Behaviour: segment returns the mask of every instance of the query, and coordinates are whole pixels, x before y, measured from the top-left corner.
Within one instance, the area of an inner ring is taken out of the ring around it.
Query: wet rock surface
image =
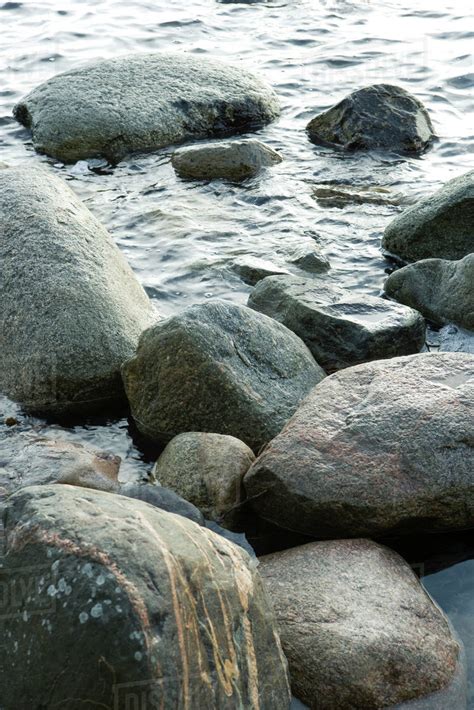
[[[271,276],[259,282],[249,298],[248,306],[276,319],[298,335],[307,345],[315,358],[328,373],[366,361],[418,353],[425,343],[425,323],[421,315],[411,308],[402,307],[382,298],[368,296],[358,297],[332,284],[314,279],[290,276]]]
[[[191,520],[199,525],[204,525],[205,521],[201,511],[174,491],[160,485],[156,485],[149,482],[134,482],[130,481],[122,484],[117,492],[126,497],[144,502],[162,510],[182,516]]]
[[[18,707],[18,688],[22,688],[22,707],[65,707],[76,710],[88,703],[110,707],[125,707],[144,698],[164,708],[189,707],[235,708],[238,704],[286,709],[289,705],[286,665],[277,636],[273,612],[252,559],[240,548],[188,520],[120,496],[68,486],[43,486],[25,488],[11,496],[6,514],[6,538],[1,558],[3,578],[19,580],[23,570],[34,567],[36,573],[29,581],[28,597],[10,596],[3,623],[3,642],[0,646],[0,665],[10,682],[2,686],[2,703],[8,708]]]
[[[428,319],[439,325],[445,325],[449,323],[455,323],[469,330],[474,330],[474,253],[458,261],[454,261],[439,259],[426,259],[406,266],[392,273],[384,284],[384,289],[388,296],[419,311]]]
[[[267,276],[281,274],[290,273],[283,267],[266,260],[252,257],[243,256],[236,259],[232,266],[233,271],[237,273],[244,282],[250,285],[254,285]]]
[[[454,696],[449,691],[460,661],[460,650],[447,619],[425,591],[408,565],[399,555],[388,548],[363,539],[317,542],[260,558],[259,569],[274,605],[284,651],[288,659],[293,693],[309,707],[321,710],[375,710],[394,706],[422,698],[428,700],[424,708],[439,708],[436,695],[443,689],[449,690],[441,699],[445,707],[462,708],[462,688],[453,688]]]
[[[395,535],[467,529],[474,526],[474,356],[457,353],[428,353],[363,364],[334,374],[315,387],[280,434],[264,450],[244,478],[246,492],[259,515],[283,528],[320,538]]]
[[[148,151],[195,138],[217,137],[260,128],[279,115],[278,99],[271,88],[251,73],[234,66],[190,56],[156,53],[152,54],[138,54],[92,62],[82,67],[57,75],[34,89],[16,105],[14,112],[16,119],[31,130],[36,150],[68,162],[101,155],[113,162],[117,162],[133,151]]]
[[[63,181],[36,167],[19,167],[0,171],[0,263],[2,275],[0,282],[1,311],[0,316],[0,391],[31,410],[46,413],[90,412],[116,406],[125,399],[119,370],[122,362],[133,354],[139,335],[155,318],[149,299],[109,234]]]
[[[474,251],[474,171],[470,171],[446,183],[441,189],[418,202],[395,218],[385,229],[382,245],[385,250],[398,256],[407,261],[414,261],[427,258],[460,259]]]
[[[313,118],[307,126],[307,131],[311,141],[340,147],[350,150],[363,150],[376,149],[407,153],[421,153],[429,148],[434,139],[434,131],[428,112],[418,99],[400,87],[384,84],[379,84],[363,88],[353,92],[333,107]]]
[[[325,373],[314,360],[309,350],[297,336],[279,323],[246,307],[216,300],[186,309],[179,315],[165,320],[149,329],[141,336],[136,355],[124,364],[123,377],[134,420],[142,434],[155,441],[166,443],[174,436],[185,431],[199,431],[232,435],[243,441],[255,451],[276,436],[310,389],[322,379]]]

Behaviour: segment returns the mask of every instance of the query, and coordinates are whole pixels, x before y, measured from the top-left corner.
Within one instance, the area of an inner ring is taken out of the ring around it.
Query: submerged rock
[[[186,431],[211,432],[235,436],[257,451],[277,434],[296,409],[302,398],[324,377],[324,373],[301,340],[281,324],[248,308],[217,300],[185,309],[181,314],[163,321],[143,333],[135,356],[123,365],[123,377],[133,416],[140,431],[151,440],[166,443],[176,434]]]
[[[402,303],[415,308],[434,323],[443,325],[453,322],[474,331],[474,253],[458,261],[453,261],[438,259],[427,259],[406,266],[392,273],[384,284],[384,288],[387,295]]]
[[[474,526],[474,356],[457,353],[428,353],[369,363],[343,370],[327,378],[313,389],[284,429],[261,454],[244,478],[244,485],[250,501],[259,515],[283,528],[320,538],[329,538],[462,530]]]
[[[157,53],[153,54],[138,54],[93,62],[74,70],[57,75],[30,92],[14,109],[15,118],[31,130],[36,150],[68,162],[102,155],[112,162],[117,162],[131,152],[151,150],[196,138],[218,137],[259,128],[277,117],[280,111],[278,99],[272,89],[257,77],[240,68],[192,56]]]
[[[425,322],[421,315],[416,311],[381,298],[368,296],[355,296],[334,285],[313,279],[290,276],[271,276],[259,282],[249,298],[248,306],[276,319],[298,335],[307,345],[315,358],[328,373],[353,365],[372,360],[416,353],[423,347],[425,340]]]
[[[455,676],[462,673],[460,646],[453,636],[448,620],[426,592],[406,562],[392,550],[365,539],[316,542],[261,558],[259,569],[274,605],[284,651],[288,659],[293,693],[309,707],[321,710],[379,710],[423,698],[426,702],[425,708],[465,708],[465,692]],[[442,705],[437,704],[438,694],[444,690]]]
[[[312,187],[312,196],[321,206],[326,207],[344,208],[349,205],[363,205],[367,204],[378,205],[399,205],[406,201],[405,196],[399,193],[394,192],[390,189],[382,186],[374,185],[364,185],[336,183],[323,183]]]
[[[474,169],[446,183],[440,190],[418,202],[395,218],[385,230],[381,246],[387,251],[398,256],[407,261],[431,258],[459,259],[474,251]]]
[[[155,507],[170,513],[180,515],[191,520],[199,525],[205,525],[204,516],[194,505],[183,498],[174,491],[162,486],[147,482],[126,482],[121,485],[119,491],[120,495],[147,503]]]
[[[6,513],[6,535],[1,558],[3,579],[15,586],[16,592],[8,595],[3,608],[3,641],[0,647],[0,666],[10,681],[2,685],[2,704],[7,708],[18,707],[19,687],[22,707],[61,707],[78,710],[88,704],[98,707],[156,706],[169,710],[179,707],[206,708],[264,707],[288,710],[289,698],[286,664],[276,632],[274,615],[253,561],[241,548],[186,519],[121,496],[67,486],[28,487],[11,496]]]
[[[306,127],[310,140],[315,143],[329,144],[351,150],[360,150],[379,149],[405,153],[421,153],[430,146],[435,136],[431,120],[426,109],[418,99],[400,87],[384,84],[380,84],[363,88],[352,93],[333,107],[312,119]]]
[[[159,483],[171,489],[196,506],[205,517],[231,529],[235,529],[239,520],[239,509],[242,503],[242,479],[255,458],[251,449],[241,441],[232,436],[211,433],[195,432],[186,432],[174,437],[164,450],[154,466],[153,473]]]
[[[216,142],[183,147],[174,152],[171,159],[173,167],[178,175],[183,178],[203,180],[211,180],[217,178],[222,178],[234,181],[241,181],[254,176],[263,168],[277,164],[282,161],[281,155],[258,140],[251,139]]]
[[[140,334],[154,319],[150,301],[109,234],[63,181],[43,170],[29,166],[0,170],[0,296],[2,305],[0,315],[0,391],[29,409],[46,413],[86,412],[116,406],[124,397],[120,373],[121,363],[133,354]]]
[[[270,275],[285,274],[290,274],[285,268],[272,263],[272,262],[254,257],[243,256],[236,259],[231,268],[237,273],[244,282],[250,285],[254,285],[264,278]]]

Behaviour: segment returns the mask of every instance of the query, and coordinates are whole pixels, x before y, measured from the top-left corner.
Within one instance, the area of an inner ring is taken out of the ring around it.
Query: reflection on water
[[[0,161],[38,163],[70,180],[72,187],[109,229],[163,315],[172,314],[193,303],[220,296],[244,304],[250,290],[231,266],[243,253],[281,264],[294,249],[315,242],[332,262],[331,280],[360,294],[380,294],[388,265],[380,253],[380,236],[386,224],[405,205],[437,188],[439,184],[468,170],[474,138],[469,114],[474,78],[471,53],[474,33],[467,0],[448,0],[439,8],[430,0],[271,0],[256,2],[152,0],[31,0],[0,3]],[[180,182],[169,164],[170,149],[131,158],[112,170],[101,161],[81,162],[67,167],[34,153],[27,132],[11,118],[12,107],[19,98],[46,78],[91,59],[133,52],[168,50],[221,58],[262,74],[275,87],[284,108],[280,121],[258,132],[261,138],[284,155],[284,162],[240,187],[220,181],[209,183]],[[374,82],[397,83],[418,96],[430,111],[439,140],[432,150],[419,159],[376,154],[348,155],[310,144],[304,130],[309,119],[355,89]],[[132,437],[126,417],[114,422],[92,422],[61,427],[21,415],[15,406],[2,399],[0,413],[20,418],[19,430],[86,441],[124,457],[123,477],[145,475],[156,452],[143,452]],[[472,669],[474,563],[470,559],[426,577],[426,585],[448,612],[466,644]],[[8,439],[17,435],[3,426],[0,458],[8,458]]]

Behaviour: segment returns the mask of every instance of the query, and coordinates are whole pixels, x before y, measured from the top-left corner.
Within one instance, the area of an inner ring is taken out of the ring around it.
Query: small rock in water
[[[219,434],[198,432],[186,432],[174,437],[164,450],[154,466],[153,474],[159,483],[170,488],[178,494],[195,505],[203,513],[206,518],[212,520],[229,529],[239,529],[239,510],[242,503],[243,477],[256,457],[246,444],[234,437]]]
[[[315,117],[306,127],[311,142],[343,147],[348,150],[361,150],[378,149],[403,153],[421,153],[429,148],[435,137],[431,120],[426,109],[418,99],[400,87],[382,84],[363,88],[352,93],[335,106]]]
[[[245,139],[201,144],[189,147],[187,146],[179,149],[173,153],[171,160],[173,167],[178,175],[183,178],[203,180],[211,180],[217,178],[228,179],[234,181],[242,181],[259,173],[262,168],[271,166],[282,162],[282,157],[278,153],[258,140],[252,139]]]
[[[369,540],[357,539],[313,543],[260,558],[259,569],[271,597],[279,626],[283,649],[289,662],[292,692],[309,707],[321,710],[378,710],[382,708],[410,708],[413,701],[424,699],[426,703],[416,707],[434,710],[465,708],[465,690],[463,683],[462,651],[446,617],[425,591],[409,566],[398,554]]]
[[[311,248],[299,248],[290,256],[290,263],[307,272],[312,273],[320,273],[329,270],[330,266],[329,260],[325,256]]]
[[[354,204],[393,205],[400,205],[405,201],[405,197],[401,194],[392,192],[389,188],[373,185],[349,185],[333,183],[329,184],[325,184],[315,185],[312,190],[312,195],[321,206],[326,207],[336,207],[341,208]]]
[[[474,169],[446,183],[440,190],[418,202],[395,218],[386,228],[383,236],[382,247],[387,251],[398,256],[407,261],[431,258],[452,259],[460,259],[474,251]]]
[[[249,297],[248,306],[276,319],[298,335],[308,346],[316,360],[328,373],[367,361],[417,353],[423,347],[425,340],[425,321],[417,311],[378,297],[366,296],[358,297],[336,286],[320,280],[293,276],[271,276],[259,282]]]
[[[246,307],[215,300],[185,309],[181,314],[165,320],[144,332],[140,339],[136,355],[123,365],[123,378],[133,417],[141,433],[154,441],[166,443],[176,434],[187,431],[211,432],[231,435],[243,441],[255,451],[276,436],[306,395],[325,375],[305,345],[295,334],[279,323]]]
[[[474,331],[474,253],[458,261],[454,261],[439,259],[426,259],[406,266],[393,272],[385,282],[384,288],[387,295],[402,303],[417,309],[427,318],[439,325],[443,325],[453,322]]]
[[[244,282],[250,285],[254,285],[267,276],[281,274],[289,274],[289,272],[284,268],[265,260],[252,257],[243,256],[236,259],[231,268],[237,273]]]
[[[19,424],[19,420],[15,417],[7,417],[4,422],[6,426],[10,427],[15,426]]]

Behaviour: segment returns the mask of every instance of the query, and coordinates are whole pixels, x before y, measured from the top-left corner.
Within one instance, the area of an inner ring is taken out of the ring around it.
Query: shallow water
[[[474,70],[471,53],[474,33],[467,0],[448,1],[439,10],[431,0],[358,0],[274,0],[244,4],[201,0],[185,3],[174,0],[44,0],[0,3],[0,160],[14,165],[22,161],[40,163],[71,181],[71,186],[110,230],[161,313],[170,315],[193,303],[220,296],[244,304],[251,289],[231,269],[234,260],[245,253],[283,265],[298,246],[318,246],[332,263],[330,278],[360,294],[379,294],[389,265],[380,252],[380,236],[387,222],[403,207],[470,168],[474,141],[472,115]],[[11,118],[12,107],[19,98],[46,78],[91,59],[132,52],[169,50],[221,58],[258,72],[274,86],[284,106],[281,120],[259,132],[259,136],[284,155],[284,162],[241,186],[218,181],[211,183],[185,183],[176,178],[169,162],[170,149],[128,159],[112,170],[96,161],[66,167],[34,153],[27,132]],[[305,136],[305,124],[318,112],[329,107],[353,89],[375,82],[398,83],[418,96],[430,111],[440,141],[420,159],[374,154],[345,155],[312,145]],[[0,400],[0,415],[17,415],[21,425],[0,432],[13,439],[19,430],[88,441],[124,457],[123,478],[145,475],[156,452],[142,450],[125,418],[110,423],[94,421],[63,427],[23,416],[14,404]],[[474,670],[472,614],[474,562],[461,562],[427,578],[427,584],[467,641],[469,656]],[[356,199],[334,199],[331,192],[333,182],[358,195]],[[0,457],[8,457],[8,438],[4,437]]]

